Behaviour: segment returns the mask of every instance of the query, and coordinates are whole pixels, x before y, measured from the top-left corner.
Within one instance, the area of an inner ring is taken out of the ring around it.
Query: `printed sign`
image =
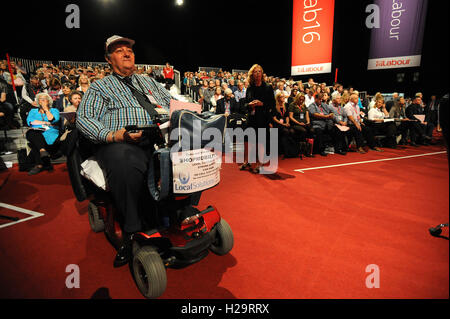
[[[301,75],[325,73],[331,73],[333,35],[334,13],[335,0],[294,0],[293,7],[293,22],[292,55],[291,73],[293,76],[297,75]]]
[[[373,28],[371,34],[371,41],[368,65],[368,70],[372,70],[413,67],[419,67],[421,63],[421,57],[428,0],[376,0],[375,3],[380,9],[380,28]]]
[[[173,175],[173,192],[176,194],[187,194],[202,191],[217,185],[220,181],[221,157],[211,151],[204,149],[199,149],[193,150],[171,153]]]

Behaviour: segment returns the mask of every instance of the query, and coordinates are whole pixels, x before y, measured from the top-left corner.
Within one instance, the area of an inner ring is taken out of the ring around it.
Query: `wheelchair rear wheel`
[[[99,210],[98,212],[98,207],[92,202],[90,202],[88,206],[88,210],[89,222],[92,230],[96,233],[104,231],[105,227],[104,222],[100,217]]]

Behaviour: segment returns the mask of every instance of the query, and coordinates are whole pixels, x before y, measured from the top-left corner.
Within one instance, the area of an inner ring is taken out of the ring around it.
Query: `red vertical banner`
[[[333,34],[335,0],[293,0],[293,18],[291,75],[301,75],[325,73],[331,73]]]

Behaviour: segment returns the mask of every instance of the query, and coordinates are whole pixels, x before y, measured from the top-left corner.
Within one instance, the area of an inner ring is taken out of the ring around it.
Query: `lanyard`
[[[144,96],[145,98],[146,94],[143,92],[147,91],[142,86],[138,79],[136,81],[140,87],[142,91],[142,92],[132,85],[129,84],[122,78],[118,75],[115,73],[114,72],[114,76],[122,83],[130,88],[131,90],[136,92]],[[150,95],[154,96],[153,95],[152,91],[149,89],[148,91]],[[157,86],[158,92],[160,92],[160,90]],[[132,81],[131,75],[130,78]]]
[[[32,93],[36,96],[39,92],[40,94],[40,89],[36,90],[38,91],[36,93],[32,87],[31,86],[31,90],[34,92]]]

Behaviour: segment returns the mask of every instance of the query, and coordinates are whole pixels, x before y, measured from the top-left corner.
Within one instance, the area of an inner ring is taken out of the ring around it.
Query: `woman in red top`
[[[163,73],[165,81],[166,84],[171,85],[173,84],[174,76],[174,71],[173,69],[167,61],[165,68],[164,66],[163,71]]]

